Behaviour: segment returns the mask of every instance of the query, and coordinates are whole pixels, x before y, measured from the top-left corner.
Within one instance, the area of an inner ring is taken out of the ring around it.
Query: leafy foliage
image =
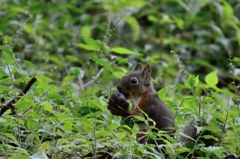
[[[240,0],[181,0],[164,0],[160,1],[144,0],[131,1],[127,0],[95,0],[45,1],[3,0],[0,7],[0,69],[0,97],[6,101],[1,103],[0,109],[10,100],[15,99],[31,78],[35,76],[37,81],[26,95],[21,97],[15,104],[17,115],[12,115],[10,109],[0,117],[0,157],[5,157],[10,159],[19,158],[81,158],[90,152],[96,157],[102,152],[107,152],[111,149],[110,154],[117,158],[140,158],[148,156],[150,158],[159,158],[160,154],[153,145],[139,145],[135,140],[138,129],[135,125],[131,127],[123,123],[122,118],[111,115],[107,108],[108,97],[116,90],[116,86],[121,77],[131,71],[136,62],[148,63],[154,68],[152,77],[160,99],[164,101],[171,109],[175,113],[177,125],[177,132],[176,136],[180,136],[183,128],[187,126],[185,122],[194,117],[200,121],[206,120],[208,126],[200,125],[196,127],[200,135],[205,130],[210,130],[219,136],[202,134],[202,138],[210,138],[219,141],[215,147],[209,147],[196,143],[192,149],[181,146],[179,142],[167,136],[169,140],[166,149],[171,158],[180,158],[180,154],[185,152],[190,153],[197,149],[201,158],[210,158],[216,156],[220,158],[230,153],[240,154],[240,139],[239,135],[240,115],[237,69],[239,65],[240,35]],[[147,136],[151,138],[157,138],[152,132],[147,132]],[[221,77],[229,77],[233,80],[223,82]]]

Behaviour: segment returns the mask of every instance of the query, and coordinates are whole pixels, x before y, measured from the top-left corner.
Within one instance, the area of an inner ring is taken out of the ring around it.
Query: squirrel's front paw
[[[132,110],[131,109],[131,103],[127,101],[126,97],[122,94],[118,92],[113,94],[112,94],[109,100],[108,107],[109,111],[113,114],[119,116],[128,116],[130,115],[128,111]]]

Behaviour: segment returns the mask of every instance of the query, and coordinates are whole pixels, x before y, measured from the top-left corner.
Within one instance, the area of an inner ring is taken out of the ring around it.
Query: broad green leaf
[[[111,51],[119,54],[132,55],[142,55],[142,54],[134,52],[125,48],[119,47],[114,47],[116,48],[112,48]]]
[[[223,2],[223,8],[224,12],[223,17],[226,19],[232,19],[233,18],[234,12],[232,6],[228,3],[230,2],[225,1],[221,1]]]
[[[14,135],[9,133],[2,133],[4,132],[0,133],[1,136],[3,136],[7,137],[15,142],[19,142],[18,141]]]
[[[190,75],[189,76],[186,82],[185,81],[185,86],[189,88],[193,88],[194,87],[199,83],[199,79],[198,76]]]
[[[46,59],[53,62],[54,63],[58,66],[61,66],[59,67],[63,66],[63,61],[58,57],[60,56],[54,56],[52,55],[47,57],[46,55]]]
[[[75,76],[80,75],[81,78],[83,78],[85,73],[85,71],[80,68],[74,68],[72,71]]]
[[[36,105],[35,104],[32,99],[27,98],[27,96],[23,96],[22,95],[21,100],[18,101],[15,105],[15,106],[17,110],[17,111],[22,112],[26,111],[26,110],[32,106]]]
[[[24,29],[28,34],[32,34],[33,32],[33,26],[29,24],[26,24],[24,27]]]
[[[113,69],[110,64],[98,58],[91,58],[93,61],[102,66],[108,70],[112,73],[113,71]]]
[[[38,69],[38,67],[31,62],[27,60],[22,60],[22,62],[23,62],[28,66],[35,69]]]
[[[114,130],[118,128],[120,126],[116,123],[110,123],[112,124],[108,125],[108,127],[110,130]]]
[[[0,86],[0,92],[4,92],[7,91],[7,92],[11,91],[11,88],[1,85]]]
[[[12,50],[6,47],[2,46],[0,46],[0,51],[1,49],[8,55],[13,55],[14,53]]]
[[[99,51],[101,47],[102,43],[100,40],[96,40],[89,37],[83,37],[83,39],[86,44],[81,43],[75,44],[78,46],[81,48],[82,48],[89,51]]]
[[[54,100],[59,99],[57,100],[62,99],[63,99],[62,95],[60,94],[58,94],[54,92],[55,93],[49,93],[46,97],[48,98],[46,99]]]
[[[92,51],[97,51],[99,48],[93,45],[85,44],[80,43],[76,45],[85,50]]]
[[[0,79],[1,79],[8,76],[8,74],[3,71],[0,71]]]
[[[68,131],[72,131],[72,125],[73,125],[71,121],[64,121],[64,125],[62,126],[64,130]]]
[[[152,15],[150,15],[146,18],[148,18],[148,20],[154,23],[158,23],[159,21],[159,20],[156,16]]]
[[[135,17],[131,16],[127,16],[129,17],[125,17],[124,20],[130,25],[133,35],[133,39],[135,42],[138,38],[140,33],[140,27],[138,23],[138,22]]]
[[[110,135],[110,131],[104,130],[106,129],[102,129],[96,132],[96,137],[97,139],[103,137],[105,138],[106,137]]]
[[[109,12],[116,12],[122,9],[130,7],[136,9],[136,8],[140,8],[144,6],[146,4],[146,0],[128,1],[130,0],[120,0],[114,1],[114,4],[112,0],[104,0],[104,3],[103,8]]]
[[[47,141],[45,142],[43,142],[40,147],[41,152],[42,151],[46,151],[44,150],[48,149],[52,147],[52,145],[50,141],[49,142]]]
[[[33,119],[28,118],[27,122],[26,123],[28,130],[30,130],[32,132],[36,131],[38,124],[38,122]]]
[[[77,75],[75,76],[79,75],[80,72],[78,68],[74,68],[74,70],[72,71],[74,75]]]
[[[206,82],[208,86],[215,86],[218,82],[218,78],[217,74],[218,70],[216,70],[208,74],[205,78],[205,82]]]
[[[41,152],[38,152],[29,157],[32,159],[48,159],[48,158],[45,153]]]
[[[51,113],[54,113],[52,106],[52,105],[47,102],[47,104],[46,102],[43,106],[43,109]]]
[[[101,41],[100,40],[96,40],[89,37],[83,37],[84,42],[89,45],[96,46],[94,47],[100,48],[101,44]]]
[[[46,76],[36,76],[37,80],[37,81],[44,82],[52,82],[52,79]]]
[[[119,79],[123,78],[122,77],[121,73],[118,71],[114,71],[113,74],[113,76]]]
[[[201,137],[201,138],[208,139],[213,139],[217,141],[219,141],[217,138],[211,135],[204,135],[202,136]]]
[[[162,88],[162,89],[157,92],[159,93],[157,93],[159,98],[162,100],[164,100],[165,96],[166,96],[167,90],[166,88]]]
[[[176,16],[173,16],[174,21],[177,25],[179,29],[184,29],[184,24],[185,24],[184,20]]]
[[[6,158],[9,159],[29,159],[29,157],[24,155],[16,155],[18,156],[13,156]]]
[[[85,37],[90,37],[91,35],[91,31],[90,26],[86,25],[84,25],[80,30],[80,34]]]

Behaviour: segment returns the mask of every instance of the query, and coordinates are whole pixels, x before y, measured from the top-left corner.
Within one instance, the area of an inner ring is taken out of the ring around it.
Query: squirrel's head
[[[118,91],[123,94],[128,98],[130,95],[135,98],[135,97],[139,97],[141,96],[149,90],[149,87],[152,87],[151,79],[151,75],[152,71],[150,66],[148,64],[142,71],[142,64],[140,63],[138,63],[135,68],[134,71],[128,74],[121,79],[120,83],[117,87]]]

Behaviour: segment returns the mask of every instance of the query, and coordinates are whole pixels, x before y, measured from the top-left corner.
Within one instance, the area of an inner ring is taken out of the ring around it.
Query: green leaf
[[[185,81],[185,86],[189,88],[192,88],[196,86],[199,82],[199,78],[197,75],[197,77],[193,75],[189,75],[189,76],[186,82]]]
[[[102,129],[96,132],[96,137],[97,139],[103,137],[105,138],[106,137],[110,134],[110,132],[104,129]]]
[[[110,64],[98,58],[91,58],[93,61],[102,66],[108,70],[112,73],[113,71],[113,69]]]
[[[6,47],[0,46],[0,50],[1,49],[8,55],[13,55],[14,53],[12,50]]]
[[[9,159],[29,159],[29,157],[28,156],[20,155],[16,155],[18,156],[13,156],[6,158]]]
[[[45,142],[43,142],[40,147],[40,150],[45,151],[47,149],[51,148],[52,146],[50,140],[49,142],[47,141]]]
[[[113,74],[113,76],[119,79],[123,78],[122,77],[121,73],[118,71],[114,71]]]
[[[216,70],[208,74],[205,78],[205,82],[206,82],[208,86],[215,86],[218,82],[218,78],[217,74],[218,70]]]
[[[138,38],[140,34],[140,27],[138,23],[138,22],[135,17],[131,16],[127,16],[129,17],[125,17],[124,20],[130,25],[133,35],[133,39],[135,42]]]
[[[74,68],[72,72],[74,74],[72,75],[78,76],[76,75],[80,75],[81,78],[83,78],[85,73],[85,71],[80,68]]]
[[[101,46],[101,41],[100,40],[96,40],[92,38],[88,37],[83,37],[83,39],[86,44],[94,46],[98,48]]]
[[[74,68],[74,70],[72,71],[74,75],[77,75],[75,76],[79,75],[80,71],[78,68]]]
[[[87,25],[84,25],[80,30],[80,34],[85,37],[90,37],[91,35],[91,28],[90,30],[91,27]]]
[[[119,47],[114,47],[116,48],[112,48],[111,51],[119,54],[132,55],[142,55],[142,54],[134,52],[125,48]]]
[[[52,105],[47,102],[47,104],[46,102],[43,106],[43,109],[51,113],[54,113],[52,106]]]
[[[32,159],[48,159],[48,158],[45,153],[41,152],[38,152],[29,157]]]
[[[44,82],[44,83],[48,82],[52,82],[52,79],[46,76],[36,76],[37,80],[40,82]]]
[[[211,135],[204,135],[200,137],[203,137],[201,138],[208,139],[213,139],[217,141],[219,141],[217,138]]]
[[[234,11],[232,7],[229,3],[230,2],[224,1],[222,1],[224,5],[223,4],[223,8],[224,14],[223,15],[224,19],[232,19],[234,14]]]
[[[18,101],[15,106],[16,106],[17,111],[22,112],[26,111],[28,108],[35,105],[33,101],[33,100],[27,98],[27,96],[23,96],[22,95],[21,100]]]
[[[120,126],[116,123],[110,123],[112,124],[108,125],[108,127],[110,130],[114,130],[118,128]]]
[[[37,128],[38,122],[37,122],[33,119],[29,118],[26,123],[28,130],[31,130],[29,131],[34,132]]]
[[[93,45],[91,45],[79,43],[79,44],[76,45],[85,50],[92,51],[97,51],[98,49],[99,48]]]
[[[8,74],[3,71],[0,71],[0,79],[7,77],[8,77]]]
[[[0,86],[0,93],[7,91],[7,92],[11,91],[11,88],[1,85]]]
[[[96,40],[89,37],[83,37],[83,39],[86,44],[81,43],[75,44],[78,46],[81,48],[82,48],[89,51],[97,51],[101,48],[102,42],[100,40]]]
[[[39,68],[31,62],[27,60],[22,60],[22,62],[23,62],[28,66],[37,70]]]
[[[71,121],[64,121],[64,125],[62,126],[64,130],[68,131],[72,131],[72,125],[73,125]]]
[[[157,92],[159,93],[157,93],[159,98],[162,100],[164,100],[165,96],[166,96],[167,90],[166,88],[162,88],[162,89]]]
[[[18,142],[16,138],[13,134],[7,133],[0,133],[1,136],[4,136],[9,138],[10,139],[15,142]]]

